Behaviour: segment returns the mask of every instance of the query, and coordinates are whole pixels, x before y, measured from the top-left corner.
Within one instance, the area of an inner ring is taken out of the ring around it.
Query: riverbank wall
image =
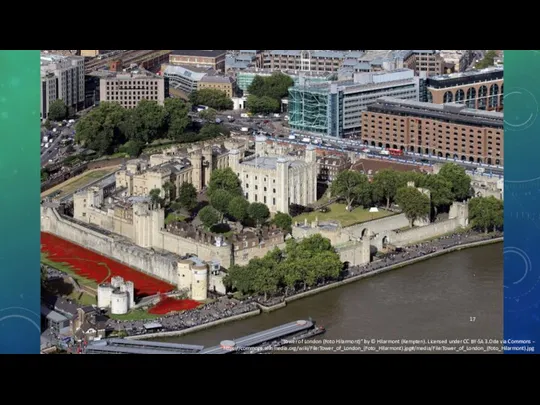
[[[221,319],[192,327],[176,331],[170,331],[153,333],[141,335],[133,336],[129,336],[125,339],[136,340],[142,340],[159,338],[168,337],[177,337],[182,336],[216,326],[227,323],[252,317],[261,314],[261,308],[256,310],[237,315]]]
[[[423,261],[457,251],[477,247],[503,242],[504,238],[502,237],[477,242],[473,242],[461,245],[457,245],[440,251],[435,252],[419,257],[404,261],[384,267],[380,269],[348,278],[328,285],[323,286],[289,297],[285,298],[285,305],[281,305],[283,303],[270,307],[266,307],[268,312],[285,307],[287,303],[311,296],[350,283],[379,274],[411,265]]]
[[[351,283],[386,272],[394,270],[450,253],[466,249],[484,246],[503,242],[504,238],[500,237],[491,239],[463,244],[454,246],[419,257],[393,264],[377,270],[355,276],[327,285],[319,287],[285,298],[285,300],[277,304],[270,306],[266,306],[257,302],[258,310],[252,311],[246,313],[225,318],[189,328],[177,331],[170,331],[134,336],[126,337],[126,339],[141,340],[168,337],[175,337],[182,336],[223,324],[252,317],[258,315],[275,311],[286,307],[288,303],[311,296]]]

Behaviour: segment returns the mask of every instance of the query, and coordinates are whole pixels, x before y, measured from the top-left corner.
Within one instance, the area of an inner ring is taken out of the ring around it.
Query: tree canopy
[[[68,109],[65,102],[61,99],[57,99],[50,104],[49,109],[48,118],[54,121],[60,121],[65,119],[68,115]]]
[[[259,227],[264,224],[265,221],[270,217],[270,213],[268,208],[265,204],[258,202],[254,202],[249,205],[248,212],[249,217],[255,221],[258,228]]]
[[[228,214],[234,219],[239,222],[243,222],[248,219],[248,215],[249,203],[243,196],[239,195],[230,199],[228,207]]]
[[[389,169],[383,169],[378,172],[374,175],[372,183],[374,199],[379,200],[385,200],[387,210],[390,206],[390,203],[393,201],[399,187],[401,186],[399,173],[393,170]]]
[[[497,56],[497,54],[495,50],[489,50],[484,54],[484,58],[476,64],[475,68],[478,69],[483,69],[489,67],[494,66],[494,61]]]
[[[179,188],[177,200],[181,207],[191,212],[197,205],[197,192],[192,183],[184,182]]]
[[[189,97],[191,103],[195,105],[203,105],[219,111],[222,110],[232,110],[234,105],[232,99],[228,97],[226,93],[220,90],[214,89],[203,89],[199,90],[196,90],[191,93]]]
[[[397,190],[396,197],[396,201],[400,206],[403,212],[409,221],[412,228],[415,220],[427,218],[430,212],[430,198],[415,187],[409,187],[405,186]]]
[[[208,186],[207,194],[210,199],[212,195],[216,190],[220,189],[224,190],[228,192],[233,196],[241,196],[242,192],[241,183],[238,177],[231,168],[227,168],[223,169],[217,169],[212,171],[210,179]]]
[[[336,279],[340,277],[343,266],[339,256],[331,245],[329,240],[318,234],[298,241],[292,239],[287,241],[286,247],[283,252],[277,248],[269,252],[262,258],[253,259],[245,266],[231,266],[224,282],[230,287],[244,294],[263,294],[266,300],[268,295],[283,291],[290,292],[300,288],[304,289],[308,286],[313,286],[322,281]]]
[[[292,230],[292,217],[286,213],[278,212],[273,216],[272,223],[282,230],[290,233]]]
[[[469,213],[471,224],[474,228],[486,232],[500,230],[503,228],[504,211],[504,205],[503,201],[499,200],[492,196],[488,197],[480,197],[472,198],[469,203]]]
[[[124,151],[134,157],[141,152],[145,144],[150,143],[158,139],[167,138],[180,142],[192,142],[200,139],[192,139],[184,132],[190,122],[189,113],[189,106],[179,98],[165,100],[164,106],[159,105],[156,101],[141,100],[135,109],[127,110],[119,104],[111,102],[103,102],[79,120],[76,126],[76,142],[96,151],[100,155],[111,154],[117,151]],[[212,132],[207,131],[201,135],[210,138],[215,136]],[[130,145],[124,145],[128,140]]]
[[[280,111],[281,99],[288,96],[288,89],[295,84],[291,77],[280,72],[276,72],[269,76],[256,76],[248,88],[249,95],[246,104],[249,111],[256,114],[261,113],[265,114]]]
[[[331,192],[333,196],[343,198],[347,204],[347,210],[351,210],[353,202],[357,202],[361,205],[368,206],[371,202],[372,198],[371,197],[372,193],[371,186],[366,175],[360,173],[356,171],[346,170],[339,173],[331,185]]]
[[[211,206],[207,206],[203,208],[202,208],[200,212],[199,211],[198,216],[201,221],[206,228],[209,229],[220,222],[221,214],[216,209]]]
[[[464,168],[456,164],[452,163],[445,163],[441,168],[438,174],[441,177],[447,180],[452,186],[451,190],[453,195],[453,200],[459,201],[463,201],[468,199],[472,196],[471,189],[471,178],[467,174]]]

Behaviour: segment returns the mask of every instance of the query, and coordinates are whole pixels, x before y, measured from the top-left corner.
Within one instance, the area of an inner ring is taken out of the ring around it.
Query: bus
[[[388,149],[389,155],[394,156],[403,156],[403,151],[399,149],[390,149],[390,148]]]

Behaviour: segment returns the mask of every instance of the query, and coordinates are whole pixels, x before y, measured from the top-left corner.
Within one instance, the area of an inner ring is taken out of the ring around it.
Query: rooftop
[[[443,75],[433,76],[428,79],[431,81],[442,81],[452,79],[471,77],[483,75],[493,73],[501,73],[505,72],[503,67],[490,67],[483,69],[477,69],[464,72],[447,74]]]
[[[491,127],[503,127],[504,124],[503,113],[493,111],[489,111],[470,109],[462,104],[451,103],[443,104],[436,104],[399,99],[388,97],[382,97],[373,104],[368,107],[368,111],[381,111],[407,115],[418,115],[427,116],[435,119],[446,120],[459,123],[466,125],[479,125]]]
[[[174,50],[170,53],[173,55],[191,56],[210,57],[215,57],[213,58],[226,54],[226,50]]]
[[[211,75],[207,74],[200,80],[201,82],[216,83],[229,83],[227,84],[233,83],[233,79],[231,77],[227,76],[223,76]]]
[[[288,161],[290,167],[298,167],[304,164],[304,162],[297,160],[286,160],[281,157],[275,157],[265,156],[263,157],[257,157],[245,160],[241,162],[241,164],[268,170],[275,170],[277,166],[278,160],[283,160]]]
[[[174,75],[181,76],[195,80],[199,80],[207,74],[215,72],[209,67],[199,66],[193,66],[171,65],[167,65],[163,73],[165,77],[166,76]]]

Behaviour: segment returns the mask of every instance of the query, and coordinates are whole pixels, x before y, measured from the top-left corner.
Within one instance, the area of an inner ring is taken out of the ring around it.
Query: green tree
[[[120,147],[119,151],[126,153],[131,157],[138,157],[141,153],[144,147],[144,143],[140,141],[132,140],[134,141],[129,141]]]
[[[167,114],[165,108],[157,103],[157,101],[143,99],[138,103],[136,108],[130,111],[129,120],[126,121],[126,127],[127,133],[130,139],[146,143],[150,143],[157,139],[160,139],[165,133],[167,121]]]
[[[226,93],[220,90],[214,89],[200,89],[202,90],[193,91],[190,95],[190,102],[195,105],[203,105],[216,110],[231,110],[234,105],[233,101],[228,97]]]
[[[169,201],[175,198],[174,197],[175,186],[172,182],[168,181],[163,184],[163,188],[165,195],[165,199]]]
[[[289,215],[285,213],[277,212],[273,219],[272,218],[272,223],[276,225],[279,228],[286,232],[292,233],[292,217]]]
[[[209,124],[204,124],[199,133],[200,140],[205,140],[212,139],[220,137],[227,137],[230,135],[230,131],[225,127],[221,125],[208,123]]]
[[[65,103],[62,99],[57,99],[50,104],[49,108],[49,112],[48,116],[50,120],[56,121],[60,121],[65,119],[66,118],[68,113],[68,109]]]
[[[128,115],[128,111],[118,104],[109,102],[101,102],[99,106],[95,108],[77,122],[75,139],[77,143],[94,150],[100,155],[113,153],[118,146],[124,144],[126,140],[126,133],[125,122]]]
[[[441,168],[438,174],[441,177],[447,180],[452,186],[451,190],[453,195],[453,200],[458,201],[464,201],[470,198],[472,194],[471,191],[471,179],[466,173],[464,168],[453,163],[445,163]]]
[[[48,130],[51,130],[52,128],[52,124],[48,118],[47,118],[44,123],[44,127]]]
[[[403,212],[410,222],[410,227],[412,228],[415,220],[416,220],[428,217],[430,212],[430,201],[429,197],[414,187],[401,187],[396,194],[396,201],[400,206]]]
[[[181,140],[185,130],[190,122],[189,112],[190,108],[189,104],[179,98],[167,98],[164,103],[164,107],[166,116],[167,138],[175,140]]]
[[[161,189],[156,188],[151,190],[150,190],[149,194],[151,202],[153,207],[155,207],[159,206],[163,204],[163,200],[161,197]]]
[[[503,228],[504,209],[504,205],[503,201],[499,200],[492,196],[488,197],[480,197],[472,198],[469,203],[469,213],[472,226],[476,229],[482,230],[487,234],[490,230],[495,231]]]
[[[220,189],[229,192],[233,196],[241,196],[242,192],[241,183],[237,175],[233,172],[231,168],[227,168],[223,169],[217,169],[212,171],[210,179],[208,186],[207,194],[210,199],[215,191]]]
[[[390,208],[390,203],[394,200],[397,190],[400,185],[400,179],[398,173],[390,169],[383,169],[376,173],[373,178],[372,185],[373,195],[376,201],[380,201],[384,200],[386,203],[386,209]]]
[[[181,206],[183,208],[190,212],[197,206],[197,192],[193,184],[187,182],[183,182],[179,189],[177,200]]]
[[[229,202],[227,210],[228,214],[234,218],[238,223],[243,223],[248,217],[249,202],[242,196],[236,196],[231,198]]]
[[[358,172],[350,170],[346,170],[339,173],[335,180],[331,183],[331,191],[332,195],[342,198],[346,201],[348,211],[352,210],[352,204],[356,201],[362,204],[368,205],[370,201],[371,190],[369,182],[366,176]]]
[[[263,76],[257,75],[256,75],[251,83],[248,87],[248,93],[259,97],[265,94],[265,81]]]
[[[249,217],[255,221],[258,228],[269,218],[270,214],[268,207],[264,203],[255,202],[251,203],[248,209],[248,213]]]
[[[203,224],[207,229],[209,229],[213,226],[219,223],[220,219],[220,213],[215,209],[211,206],[207,206],[203,208],[202,208],[198,215],[199,218]]]
[[[497,56],[497,54],[495,50],[489,50],[484,54],[484,58],[481,61],[476,64],[475,68],[478,69],[482,69],[493,66],[494,65],[494,61]]]
[[[212,108],[207,108],[209,109],[204,110],[199,113],[199,117],[204,120],[214,123],[215,123],[216,118],[217,116],[217,112],[216,110]]]
[[[256,76],[251,84],[248,88],[248,92],[250,95],[254,95],[258,97],[263,97],[267,96],[280,102],[282,98],[288,96],[288,89],[294,85],[294,81],[291,77],[280,72],[276,72],[269,76],[264,77]]]
[[[280,101],[277,100],[268,96],[258,96],[250,94],[247,98],[246,107],[248,111],[254,114],[267,114],[276,112],[280,111]]]
[[[451,205],[453,201],[452,184],[445,178],[439,175],[430,175],[426,177],[425,187],[430,190],[431,194],[431,203],[434,209],[436,217],[438,210],[442,207],[446,207]]]
[[[232,197],[230,193],[226,190],[222,189],[218,189],[213,192],[209,198],[210,203],[212,207],[216,209],[220,214],[220,222],[222,222],[224,217],[228,212],[228,208]]]

